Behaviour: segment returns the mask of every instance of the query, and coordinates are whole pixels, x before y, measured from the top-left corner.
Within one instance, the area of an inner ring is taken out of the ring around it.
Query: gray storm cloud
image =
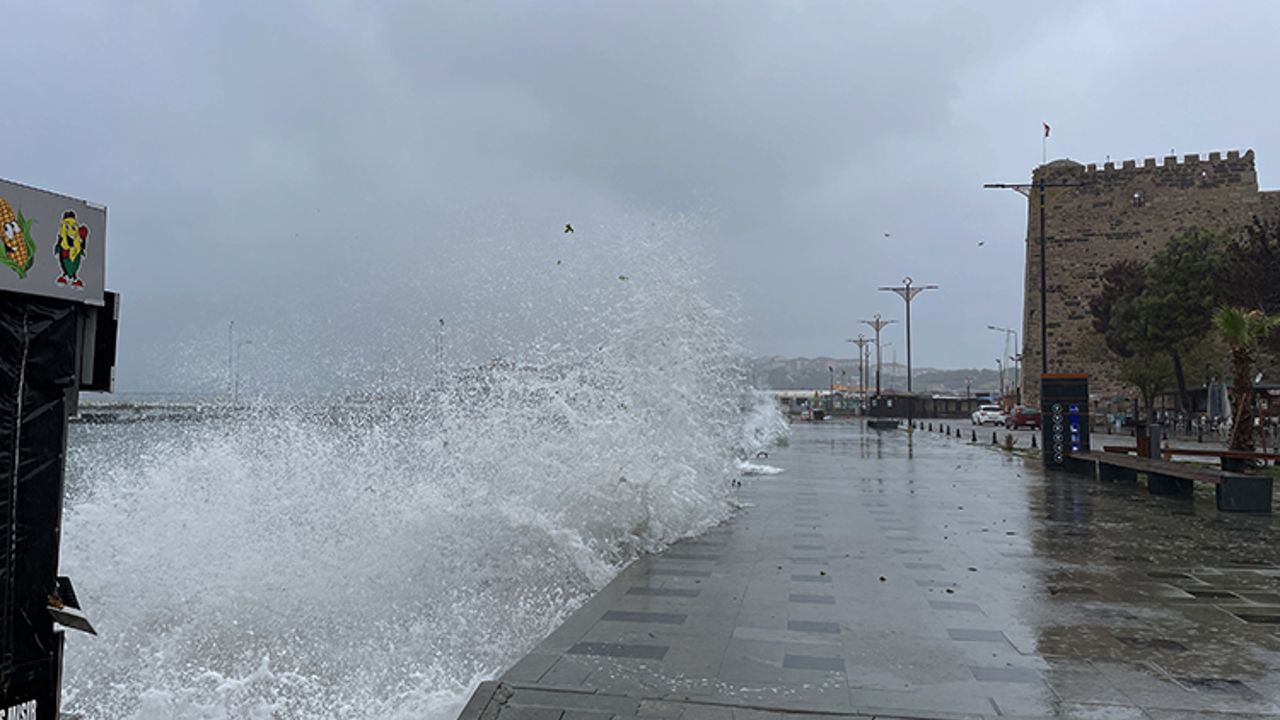
[[[530,286],[512,274],[553,258],[563,222],[618,238],[651,221],[660,232],[674,224],[710,265],[709,292],[736,307],[746,348],[758,354],[844,355],[862,316],[900,316],[902,303],[874,288],[909,275],[943,289],[921,300],[913,317],[917,366],[986,366],[1004,341],[985,326],[1020,324],[1025,206],[1017,195],[980,190],[983,181],[1023,181],[1040,158],[1040,122],[1054,125],[1048,153],[1088,161],[1254,147],[1264,188],[1280,163],[1271,99],[1257,90],[1257,72],[1280,61],[1270,35],[1280,10],[1268,3],[1148,4],[753,3],[109,3],[12,7],[3,58],[8,109],[0,118],[4,176],[105,203],[110,208],[109,284],[126,296],[119,375],[121,389],[161,390],[218,384],[228,321],[262,342],[258,360],[298,368],[318,383],[390,353],[412,354],[440,315],[459,319],[459,349],[480,359],[506,351],[494,335]]]

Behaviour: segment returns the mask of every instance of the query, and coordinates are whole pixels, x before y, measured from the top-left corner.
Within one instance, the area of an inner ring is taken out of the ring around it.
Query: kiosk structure
[[[1049,468],[1064,468],[1071,453],[1089,452],[1090,448],[1089,427],[1089,403],[1088,376],[1084,374],[1042,374],[1041,379],[1041,397],[1043,401],[1041,421],[1043,464]]]
[[[0,180],[0,719],[55,720],[59,717],[64,626],[93,633],[69,580],[58,573],[68,418],[77,412],[80,390],[111,391],[113,383],[119,296],[105,290],[106,208],[82,200]]]

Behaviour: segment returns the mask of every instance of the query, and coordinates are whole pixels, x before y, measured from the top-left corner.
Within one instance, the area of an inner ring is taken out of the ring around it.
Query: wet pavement
[[[609,716],[725,720],[781,720],[783,715],[833,714],[890,717],[1236,718],[1280,715],[1280,520],[1216,512],[1211,490],[1188,499],[1149,496],[1141,484],[1112,484],[1039,470],[1038,461],[989,446],[939,434],[865,431],[854,421],[795,425],[789,447],[774,450],[767,463],[786,469],[783,475],[744,477],[741,513],[710,533],[633,564],[497,682],[483,684],[462,717],[510,720],[604,720]]]

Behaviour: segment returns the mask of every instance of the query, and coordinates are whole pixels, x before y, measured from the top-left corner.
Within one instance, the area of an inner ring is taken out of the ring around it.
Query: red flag
[[[1050,126],[1046,123],[1042,123],[1044,130],[1044,138],[1048,138],[1050,135]]]

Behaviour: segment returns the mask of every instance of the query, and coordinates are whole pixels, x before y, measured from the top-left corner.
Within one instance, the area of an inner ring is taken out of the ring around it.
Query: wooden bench
[[[1068,455],[1068,469],[1093,474],[1098,480],[1115,481],[1136,481],[1139,472],[1147,475],[1149,492],[1154,495],[1192,496],[1195,481],[1215,484],[1216,505],[1219,510],[1225,512],[1271,513],[1273,479],[1266,476],[1248,475],[1198,467],[1169,461],[1135,457],[1115,452],[1075,452]]]
[[[1226,449],[1202,449],[1163,447],[1160,453],[1165,461],[1174,456],[1197,457],[1216,457],[1220,460],[1227,459],[1260,461],[1264,463],[1268,461],[1275,462],[1280,461],[1280,453],[1230,450]],[[1109,453],[1136,454],[1138,449],[1134,446],[1105,445],[1102,450]]]

